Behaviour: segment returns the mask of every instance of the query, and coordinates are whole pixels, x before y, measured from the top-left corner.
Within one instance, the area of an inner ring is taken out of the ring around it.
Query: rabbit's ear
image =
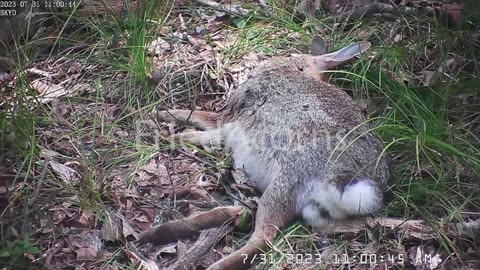
[[[335,52],[327,54],[320,56],[325,63],[326,63],[328,68],[331,68],[340,64],[354,57],[359,55],[369,49],[371,45],[371,43],[367,41],[358,42],[352,43],[345,47]]]
[[[319,35],[315,35],[312,40],[312,42],[310,48],[310,54],[314,56],[325,55],[323,54],[327,53],[327,48],[326,41],[320,36]]]

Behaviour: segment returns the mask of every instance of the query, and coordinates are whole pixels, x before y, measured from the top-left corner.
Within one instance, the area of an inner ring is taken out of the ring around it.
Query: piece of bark
[[[317,230],[316,231],[326,235],[339,234],[357,234],[362,232],[367,229],[367,226],[371,228],[378,227],[385,229],[393,230],[397,232],[402,231],[406,238],[412,238],[425,240],[428,239],[435,239],[438,234],[437,231],[442,230],[444,234],[454,236],[467,237],[471,238],[480,236],[480,219],[475,221],[450,223],[450,224],[439,224],[434,225],[436,228],[422,220],[410,220],[391,218],[365,218],[363,219],[359,219],[341,222],[335,224],[329,227],[325,227]]]
[[[196,0],[194,1],[202,5],[228,13],[240,16],[247,16],[250,11],[241,7],[240,5],[232,4],[221,4],[211,0]]]
[[[217,243],[219,239],[223,237],[229,230],[232,226],[222,226],[222,227],[210,229],[202,231],[198,239],[173,265],[168,268],[168,270],[183,270],[194,269],[197,262],[206,254],[210,251],[213,246]]]

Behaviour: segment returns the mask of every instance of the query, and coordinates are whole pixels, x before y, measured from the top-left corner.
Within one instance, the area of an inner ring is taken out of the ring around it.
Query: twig
[[[189,204],[202,208],[214,208],[219,206],[219,203],[217,202],[211,201],[207,201],[189,200],[176,200],[176,203],[177,205],[182,204]]]
[[[181,149],[176,149],[177,151],[186,156],[190,158],[195,160],[196,161],[202,163],[200,164],[211,165],[213,166],[213,164],[211,162],[207,161],[195,156],[195,155],[190,154],[185,151]]]
[[[194,269],[195,263],[199,261],[218,241],[221,238],[228,233],[229,230],[231,230],[232,226],[221,226],[223,227],[210,229],[202,231],[197,241],[186,251],[184,255],[179,258],[168,270],[183,270]]]
[[[46,158],[44,162],[41,173],[40,174],[35,188],[34,193],[28,204],[28,208],[29,207],[33,206],[39,195],[40,190],[44,179],[48,170],[48,165],[50,161],[50,158]]]
[[[24,232],[26,231],[26,227],[29,223],[28,221],[28,217],[30,210],[30,209],[35,203],[39,195],[39,194],[43,181],[48,170],[48,166],[50,161],[50,157],[44,160],[44,161],[41,173],[40,174],[37,181],[34,192],[30,200],[28,201],[27,206],[24,210],[23,215],[23,219],[24,221],[22,225],[22,231]]]
[[[62,239],[54,245],[54,247],[46,251],[47,255],[44,264],[52,268],[51,262],[53,258],[61,249],[65,247],[65,241]]]
[[[240,5],[229,4],[228,6],[226,5],[220,4],[214,1],[208,0],[196,0],[194,1],[202,5],[228,13],[241,16],[247,16],[250,11],[241,7]]]
[[[155,262],[145,257],[137,248],[134,244],[130,242],[131,243],[127,243],[127,247],[125,250],[130,260],[132,261],[140,264],[136,269],[158,270],[160,269]]]
[[[403,231],[406,237],[412,239],[435,239],[436,237],[435,228],[425,223],[425,220],[410,220],[391,218],[366,218],[362,219],[359,219],[337,223],[329,227],[325,227],[317,232],[327,235],[330,235],[338,233],[347,234],[356,234],[365,230],[367,226],[372,227],[379,226],[385,229],[389,229],[395,231]],[[450,223],[451,224],[443,224],[439,223],[437,227],[442,228],[443,232],[447,235],[472,238],[480,235],[480,219],[475,221]]]

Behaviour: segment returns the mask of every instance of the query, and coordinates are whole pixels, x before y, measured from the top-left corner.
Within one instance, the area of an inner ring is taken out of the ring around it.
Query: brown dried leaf
[[[77,254],[77,259],[80,260],[92,259],[96,257],[97,257],[98,254],[96,250],[92,248],[88,248],[80,248],[75,250],[76,256]]]
[[[148,164],[140,168],[152,174],[153,174],[157,176],[164,176],[167,174],[167,170],[165,165],[161,164],[157,164],[157,161],[154,159],[152,159]]]
[[[52,219],[54,223],[54,224],[58,224],[62,222],[66,219],[68,218],[68,219],[72,218],[76,215],[76,211],[72,209],[69,209],[65,207],[66,208],[58,208],[52,209],[53,213]]]
[[[100,231],[96,230],[89,231],[84,231],[78,234],[68,236],[68,241],[73,248],[79,260],[96,258],[99,254],[102,248],[102,243],[100,237]]]
[[[153,220],[155,218],[156,214],[155,209],[151,208],[140,208],[141,212],[142,211],[148,216],[149,220]]]
[[[39,80],[38,80],[31,83],[30,82],[30,87],[33,89],[37,90],[39,94],[38,99],[40,102],[45,104],[50,102],[52,99],[67,95],[68,93],[65,89],[65,88],[59,85],[53,84],[46,84]]]
[[[135,213],[135,217],[133,218],[135,221],[144,222],[150,222],[152,219],[142,211],[141,212],[137,212]]]
[[[102,226],[101,231],[101,237],[106,241],[112,241],[122,240],[122,232],[120,231],[121,225],[121,218],[119,218],[116,214],[112,213],[109,211],[106,212],[106,217]]]
[[[152,185],[154,181],[152,181],[156,178],[150,174],[149,173],[144,171],[141,171],[136,173],[138,177],[136,178],[136,182],[139,186],[143,187]]]
[[[143,222],[132,220],[131,223],[138,227],[141,231],[145,231],[151,228],[152,224],[152,222]]]
[[[108,120],[112,120],[116,119],[117,113],[119,109],[118,106],[113,105],[109,104],[105,104],[102,109],[99,113],[99,116],[103,119]]]
[[[55,151],[41,147],[40,156],[42,158],[52,158],[61,156],[61,154]]]
[[[68,92],[75,93],[78,95],[80,95],[86,93],[92,93],[96,92],[95,88],[93,88],[90,84],[86,83],[76,83]]]
[[[423,85],[426,86],[431,86],[435,79],[437,72],[433,71],[426,71],[426,70],[421,72],[423,75],[424,76],[423,81]]]
[[[60,178],[64,181],[70,183],[74,181],[78,180],[80,174],[73,169],[67,166],[54,161],[50,161],[49,164],[51,167]]]
[[[190,36],[186,36],[188,41],[193,47],[197,52],[202,52],[206,50],[208,51],[212,51],[212,47],[208,45],[206,41],[203,39]]]
[[[53,232],[53,229],[51,225],[51,221],[46,219],[40,219],[40,225],[42,229],[41,232],[44,233],[49,233]]]
[[[122,231],[125,238],[131,236],[136,240],[140,239],[139,238],[139,235],[131,225],[125,220],[123,220],[122,225],[123,223],[122,229],[123,229]]]
[[[169,185],[170,183],[169,178],[168,171],[165,165],[160,163],[157,164],[157,159],[152,159],[149,163],[144,166],[140,168],[140,170],[136,173],[138,177],[137,177],[136,181],[139,186],[162,185]]]
[[[158,251],[157,252],[158,255],[163,253],[164,254],[175,254],[177,253],[176,246],[177,245],[176,243],[172,243],[172,244],[167,245],[163,247]]]
[[[89,210],[83,210],[80,215],[79,214],[75,220],[76,226],[82,228],[89,228],[89,225],[92,220],[93,216],[93,212]]]
[[[53,98],[51,102],[51,113],[55,115],[60,117],[65,115],[68,111],[66,104],[62,102],[57,98]]]
[[[154,40],[149,44],[147,45],[146,50],[147,48],[147,53],[148,55],[157,56],[161,56],[166,53],[170,51],[172,47],[171,48],[171,44],[167,41],[160,37],[155,40]]]

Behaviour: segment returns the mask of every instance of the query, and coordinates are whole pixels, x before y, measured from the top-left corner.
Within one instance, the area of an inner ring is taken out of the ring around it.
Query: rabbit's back
[[[330,84],[306,76],[301,72],[291,72],[287,73],[283,70],[267,70],[244,82],[232,95],[225,113],[225,122],[241,121],[246,128],[261,130],[263,126],[276,126],[285,133],[304,132],[304,137],[308,139],[310,131],[321,130],[332,132],[336,132],[340,129],[350,129],[365,121],[364,113],[356,104],[349,95]]]
[[[288,175],[288,183],[282,183],[280,192],[296,197],[298,212],[308,216],[311,206],[319,204],[316,195],[310,196],[314,189],[317,194],[323,196],[320,204],[334,203],[342,198],[342,191],[348,190],[350,182],[356,178],[370,179],[375,185],[374,189],[383,189],[388,178],[387,164],[384,158],[380,158],[383,146],[376,136],[369,132],[370,126],[361,108],[344,92],[327,83],[306,76],[300,71],[291,71],[286,73],[281,69],[270,69],[254,75],[242,85],[232,96],[228,107],[225,112],[225,122],[235,126],[235,130],[227,136],[226,144],[232,148],[235,167],[244,169],[259,189],[263,191],[277,178],[279,172]],[[330,213],[335,219],[335,206],[328,207],[322,204],[321,208]],[[338,214],[338,219],[348,215],[348,212]],[[319,223],[317,220],[310,223]]]

